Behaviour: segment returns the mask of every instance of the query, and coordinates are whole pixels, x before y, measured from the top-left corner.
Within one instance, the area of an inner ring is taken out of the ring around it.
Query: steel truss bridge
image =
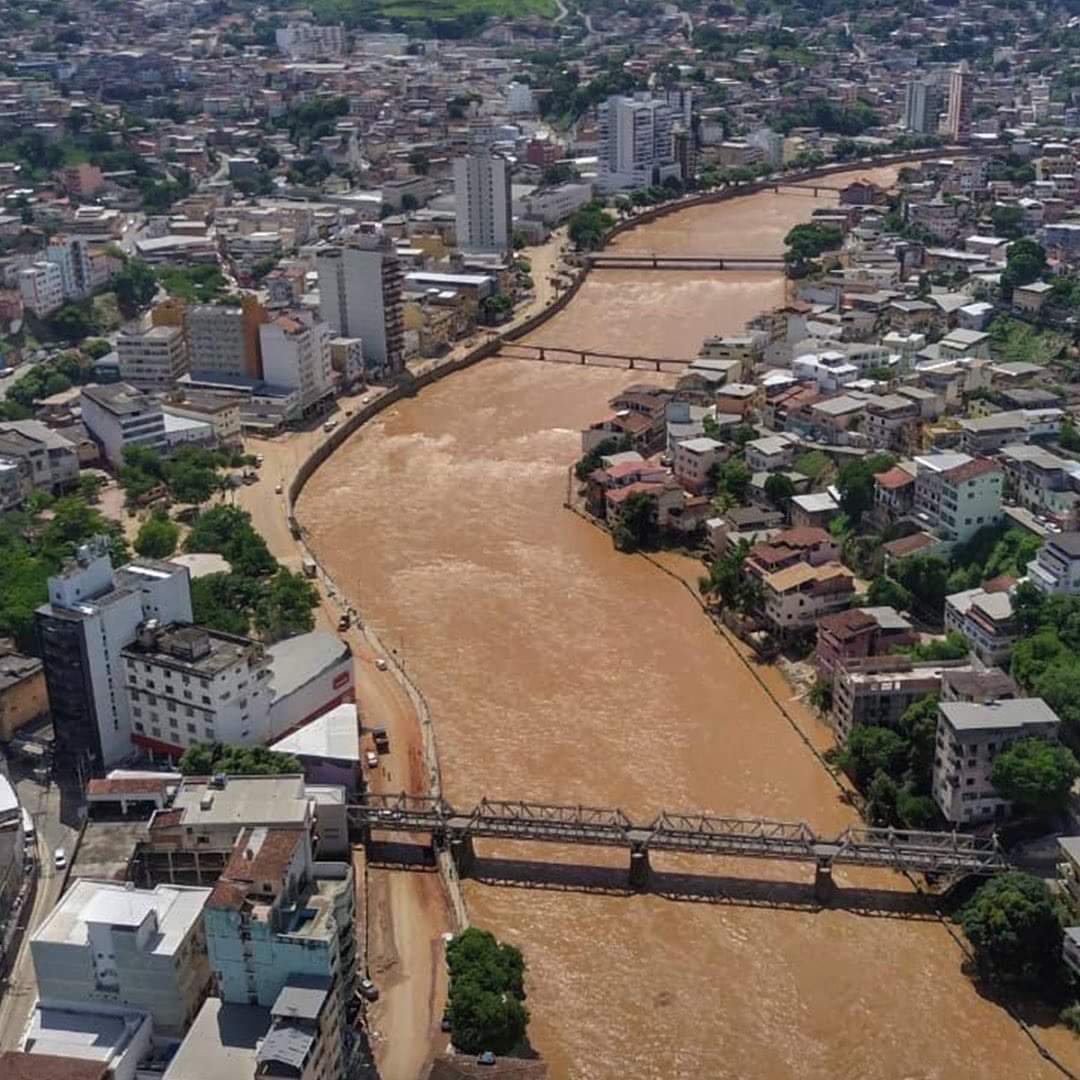
[[[701,813],[661,812],[649,823],[635,823],[621,809],[482,799],[474,808],[461,811],[439,797],[369,794],[363,802],[347,806],[350,836],[369,843],[373,832],[427,834],[436,850],[449,850],[463,875],[467,874],[474,857],[473,840],[494,839],[619,848],[629,851],[629,883],[637,889],[649,888],[649,852],[665,852],[810,863],[815,869],[815,889],[823,896],[832,891],[832,867],[840,865],[885,868],[950,880],[969,875],[990,875],[1009,868],[995,838],[965,834],[858,827],[850,827],[834,837],[817,835],[805,822],[791,823],[758,818],[730,818]]]

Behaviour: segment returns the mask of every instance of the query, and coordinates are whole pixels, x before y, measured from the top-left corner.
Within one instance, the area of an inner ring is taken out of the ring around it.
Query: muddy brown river
[[[806,821],[822,831],[838,831],[855,819],[831,779],[732,647],[715,633],[683,586],[642,559],[618,555],[602,533],[563,508],[568,466],[579,454],[579,429],[602,413],[612,393],[643,374],[498,358],[453,376],[376,418],[344,446],[309,482],[298,509],[322,561],[404,660],[431,703],[447,797],[464,805],[483,796],[616,806],[643,820],[665,807]],[[465,884],[472,921],[521,946],[527,958],[531,1038],[558,1078],[761,1078],[939,1080],[1057,1077],[1011,1018],[978,994],[961,970],[962,953],[942,924],[918,914],[904,879],[887,873],[836,873],[844,894],[837,907],[815,910],[809,867],[653,857],[660,894],[626,895],[621,852],[480,845],[481,871],[505,884]],[[654,355],[694,355],[707,334],[740,331],[747,317],[784,300],[784,282],[775,273],[601,272],[531,341]],[[683,212],[620,237],[620,250],[680,253],[781,251],[783,234],[819,204],[811,196],[766,194]],[[771,670],[762,676],[816,742],[829,741]],[[1037,1031],[1074,1069],[1080,1066],[1072,1037],[1058,1028]],[[691,578],[694,569],[669,556],[666,564]]]

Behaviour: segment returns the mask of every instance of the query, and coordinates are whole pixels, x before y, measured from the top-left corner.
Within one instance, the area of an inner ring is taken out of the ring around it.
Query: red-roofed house
[[[803,526],[785,530],[766,542],[756,544],[751,547],[744,565],[746,572],[760,578],[800,562],[815,566],[831,561],[839,561],[839,548],[834,538],[826,530],[815,527]]]
[[[823,616],[817,625],[816,665],[821,676],[829,676],[851,660],[888,654],[897,646],[912,644],[918,640],[918,636],[909,622],[891,607],[851,609]]]
[[[893,520],[911,513],[913,505],[915,486],[914,475],[899,466],[894,466],[888,470],[875,475],[875,507],[888,520]]]

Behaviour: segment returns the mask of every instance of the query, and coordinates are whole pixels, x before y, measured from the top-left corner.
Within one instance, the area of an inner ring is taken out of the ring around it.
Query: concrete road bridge
[[[882,868],[952,880],[971,875],[989,876],[1009,868],[995,838],[948,832],[929,832],[852,826],[835,836],[819,836],[804,822],[785,822],[759,818],[731,818],[702,813],[661,812],[649,822],[634,822],[621,809],[482,799],[476,806],[462,811],[440,797],[372,794],[347,808],[350,838],[369,845],[373,834],[420,834],[429,838],[434,850],[449,850],[462,876],[467,875],[475,857],[474,840],[495,839],[625,849],[629,858],[628,880],[631,887],[643,891],[651,884],[650,852],[663,852],[805,863],[815,868],[814,894],[824,900],[833,892],[832,868],[843,865]]]

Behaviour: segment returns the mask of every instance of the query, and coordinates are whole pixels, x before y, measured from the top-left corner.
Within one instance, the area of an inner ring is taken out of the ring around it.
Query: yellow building
[[[0,740],[8,742],[20,728],[48,712],[48,701],[42,661],[10,651],[0,655]]]

